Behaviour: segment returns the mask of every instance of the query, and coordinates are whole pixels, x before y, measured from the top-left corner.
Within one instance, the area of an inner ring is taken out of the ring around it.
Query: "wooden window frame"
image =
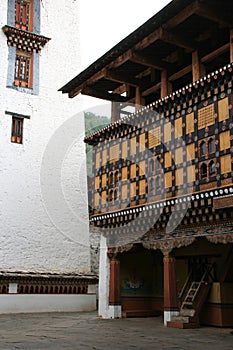
[[[14,85],[19,87],[32,89],[33,87],[33,53],[28,53],[18,50],[16,52],[15,62],[14,79]]]
[[[23,142],[23,124],[24,118],[16,117],[17,116],[12,116],[12,123],[11,138],[11,142],[14,143],[22,144]]]
[[[29,31],[33,31],[33,0],[15,0],[15,27],[19,29]]]

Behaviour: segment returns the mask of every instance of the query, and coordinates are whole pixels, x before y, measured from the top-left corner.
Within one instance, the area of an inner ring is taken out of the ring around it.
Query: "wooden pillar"
[[[141,107],[141,96],[140,87],[138,86],[136,87],[135,102],[135,107],[136,111],[140,109]]]
[[[231,29],[230,32],[230,63],[233,62],[233,29]]]
[[[120,305],[120,262],[118,258],[112,257],[110,261],[110,277],[109,296],[109,305]]]
[[[175,260],[172,256],[171,258],[168,253],[164,253],[164,311],[172,312],[174,311],[178,311],[178,304],[176,288],[175,264]]]
[[[194,82],[200,79],[200,78],[205,76],[205,74],[206,74],[204,65],[202,64],[199,58],[199,54],[197,50],[192,53],[192,70],[193,82]]]
[[[167,76],[167,71],[165,70],[164,69],[161,73],[161,90],[160,97],[163,98],[169,95],[172,91],[172,84],[168,81]]]
[[[111,105],[111,122],[114,122],[120,119],[120,114],[118,106],[119,105],[118,102],[113,102],[112,100]]]

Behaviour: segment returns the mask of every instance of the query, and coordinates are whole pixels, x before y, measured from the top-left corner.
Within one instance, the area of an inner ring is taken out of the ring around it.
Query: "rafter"
[[[112,70],[106,70],[105,73],[104,78],[110,80],[115,81],[120,83],[124,83],[135,87],[140,86],[140,80],[135,78],[128,77],[125,75],[115,72]]]
[[[81,92],[82,94],[98,98],[110,101],[121,102],[126,102],[127,100],[127,98],[122,96],[118,94],[112,93],[108,93],[104,91],[99,90],[89,87],[85,87]]]
[[[225,26],[232,27],[232,21],[231,21],[225,16],[221,13],[220,15],[217,10],[215,11],[210,7],[205,6],[207,5],[201,4],[200,4],[197,9],[196,13],[200,16],[208,19],[218,23]]]
[[[191,40],[186,40],[179,35],[174,33],[174,31],[163,31],[163,33],[161,39],[166,42],[170,43],[188,50],[191,51],[195,50],[196,46]]]
[[[130,58],[130,60],[136,63],[137,63],[153,68],[158,70],[162,70],[166,68],[169,65],[162,61],[155,58],[153,58],[149,57],[137,52],[134,52]]]

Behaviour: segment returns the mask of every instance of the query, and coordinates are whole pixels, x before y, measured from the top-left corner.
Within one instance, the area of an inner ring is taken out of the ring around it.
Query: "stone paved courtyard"
[[[0,350],[18,349],[27,350],[39,350],[50,349],[52,350],[67,349],[71,350],[76,349],[96,349],[101,350],[110,349],[114,350],[121,349],[181,349],[228,350],[233,349],[233,338],[232,329],[228,328],[223,329],[211,327],[203,327],[199,329],[187,330],[174,329],[164,327],[162,322],[162,317],[148,318],[135,318],[112,320],[102,320],[98,318],[96,313],[54,313],[50,314],[34,314],[0,315]]]

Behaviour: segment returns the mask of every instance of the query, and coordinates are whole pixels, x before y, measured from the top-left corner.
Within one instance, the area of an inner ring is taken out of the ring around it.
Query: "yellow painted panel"
[[[122,142],[122,158],[125,159],[127,158],[127,148],[128,144],[127,146],[127,140],[126,140]]]
[[[171,123],[169,122],[170,123],[166,123],[164,126],[164,142],[169,142],[171,139]]]
[[[131,164],[130,169],[130,178],[135,178],[136,176],[136,164]]]
[[[128,170],[127,166],[123,167],[122,166],[121,172],[121,176],[122,180],[126,180],[127,178],[127,174]]]
[[[186,134],[192,133],[194,130],[194,112],[191,113],[186,115]]]
[[[100,152],[97,152],[96,155],[96,161],[95,159],[96,168],[99,168],[100,166]]]
[[[142,180],[140,180],[139,183],[139,194],[142,195],[146,193],[146,180],[144,179]]]
[[[105,187],[106,185],[107,179],[106,174],[103,174],[102,177],[102,187]]]
[[[175,137],[181,137],[183,132],[182,131],[182,117],[181,117],[177,119],[176,119],[174,124],[175,132]]]
[[[198,110],[198,129],[201,129],[207,126],[214,124],[214,105],[213,103],[209,105]]]
[[[100,198],[99,193],[95,193],[94,196],[94,205],[96,208],[99,204],[99,200]]]
[[[105,150],[107,149],[103,150],[102,155],[102,165],[105,165],[107,161],[107,150]]]
[[[95,177],[95,189],[99,189],[100,185],[100,176],[96,176],[98,177]]]
[[[117,144],[111,147],[110,148],[110,155],[109,162],[111,163],[116,161],[119,160],[119,144]]]
[[[136,137],[133,137],[130,141],[130,155],[132,155],[132,156],[136,154]]]
[[[218,101],[218,120],[221,121],[229,118],[229,110],[228,97],[225,98]]]
[[[160,136],[161,138],[160,131],[160,127],[157,127],[153,129],[148,132],[148,147],[150,148],[158,146],[161,142]]]
[[[166,168],[171,166],[172,164],[172,156],[170,152],[165,152],[164,155],[164,167]]]
[[[175,185],[178,186],[183,184],[183,168],[179,168],[181,169],[177,169],[175,172]]]
[[[144,161],[140,161],[139,164],[139,176],[141,176],[145,174],[145,161],[143,160]]]
[[[125,185],[122,185],[122,200],[123,200],[127,199],[128,195],[127,196],[128,192],[127,194],[128,187],[126,183]]]
[[[130,182],[130,195],[131,197],[135,197],[136,195],[136,182],[132,182],[131,184]]]
[[[220,146],[219,144],[220,150],[224,150],[230,148],[230,132],[229,130],[224,132],[223,132],[219,134],[219,140]]]
[[[181,146],[179,149],[178,147],[175,151],[175,163],[178,164],[179,164],[183,162],[183,149]]]
[[[222,174],[225,173],[231,172],[231,155],[229,154],[227,155],[221,156],[220,159],[221,172]]]
[[[189,161],[195,159],[195,144],[193,143],[189,144],[186,147],[186,151],[187,161]]]
[[[164,174],[165,182],[165,188],[173,187],[172,186],[172,172],[171,171]]]
[[[190,165],[192,166],[188,166],[187,169],[187,182],[190,183],[194,181],[195,181],[195,165]]]
[[[139,151],[141,152],[145,150],[145,133],[141,134],[139,136]]]

